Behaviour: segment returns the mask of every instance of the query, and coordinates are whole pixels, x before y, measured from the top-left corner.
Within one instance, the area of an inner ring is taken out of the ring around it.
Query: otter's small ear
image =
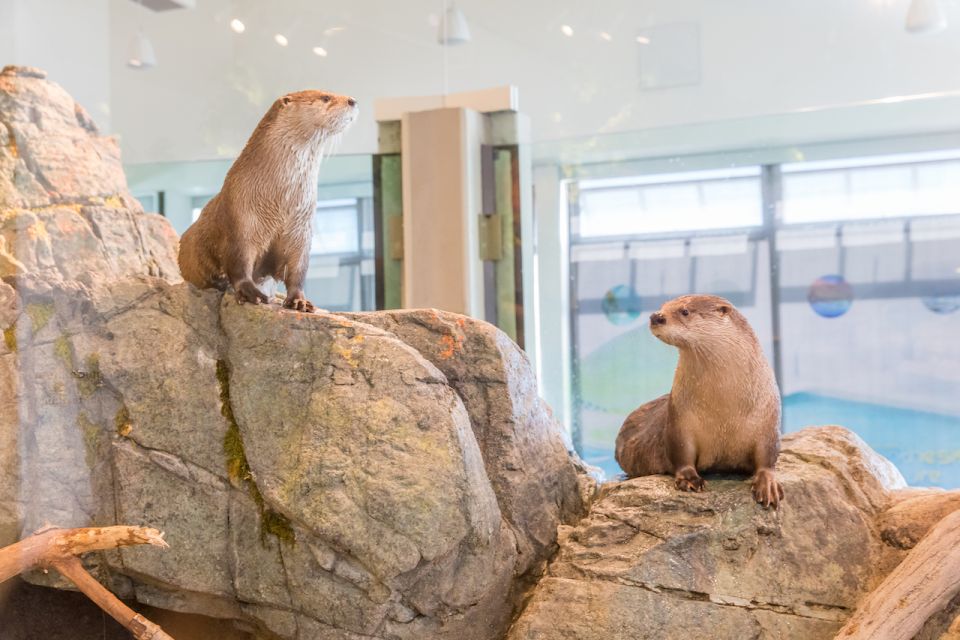
[[[284,96],[282,99],[281,97],[281,101],[283,105],[287,105],[291,102],[291,98],[288,96]]]
[[[722,315],[727,315],[730,311],[730,307],[726,305],[721,305],[717,307],[717,311]]]

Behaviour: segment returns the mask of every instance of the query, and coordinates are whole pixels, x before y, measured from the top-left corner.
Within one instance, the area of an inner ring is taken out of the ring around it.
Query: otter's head
[[[689,295],[676,298],[665,303],[658,312],[651,314],[650,319],[651,332],[661,341],[679,348],[707,348],[727,342],[733,337],[743,335],[743,326],[747,324],[744,319],[728,300],[717,296],[707,295]]]
[[[317,90],[306,90],[288,94],[278,99],[274,106],[277,113],[277,118],[308,137],[321,134],[324,139],[341,133],[354,122],[358,114],[357,102],[354,98]]]

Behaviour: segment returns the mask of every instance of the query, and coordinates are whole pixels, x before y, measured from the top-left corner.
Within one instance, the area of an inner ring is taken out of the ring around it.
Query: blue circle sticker
[[[608,321],[616,325],[624,325],[636,321],[641,312],[641,301],[635,290],[628,285],[622,284],[613,287],[605,293],[601,304],[603,312]]]
[[[923,298],[922,301],[925,307],[932,312],[944,315],[956,312],[960,307],[960,296],[947,296],[932,296]]]
[[[830,274],[822,276],[813,282],[808,291],[808,301],[812,309],[819,315],[826,318],[835,318],[843,315],[852,307],[853,297],[853,288],[841,275]]]

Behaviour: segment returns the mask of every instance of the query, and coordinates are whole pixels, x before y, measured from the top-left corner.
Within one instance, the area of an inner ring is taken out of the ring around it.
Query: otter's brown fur
[[[765,506],[778,506],[784,492],[775,477],[774,469],[779,452],[780,396],[774,376],[755,334],[744,316],[728,301],[717,296],[691,295],[670,300],[651,316],[651,330],[657,338],[678,348],[680,355],[671,392],[641,406],[628,416],[619,433],[616,444],[616,459],[629,477],[669,473],[674,475],[677,488],[686,491],[702,491],[706,484],[698,472],[751,472],[754,498]]]
[[[313,311],[313,305],[304,298],[303,285],[309,263],[313,215],[316,207],[318,170],[324,152],[355,119],[357,111],[355,99],[320,91],[309,90],[288,94],[276,100],[260,122],[227,174],[221,191],[207,203],[196,222],[184,234],[180,241],[179,264],[184,279],[200,288],[215,287],[222,290],[231,284],[239,302],[266,303],[269,298],[257,287],[268,277],[284,282],[287,294],[283,306],[303,311]]]

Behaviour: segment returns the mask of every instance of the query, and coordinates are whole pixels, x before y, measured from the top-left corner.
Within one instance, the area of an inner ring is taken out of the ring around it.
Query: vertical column
[[[375,236],[376,309],[396,309],[402,307],[403,252],[403,202],[400,121],[379,122],[379,152],[373,157],[373,188]]]
[[[481,175],[480,164],[485,121],[478,112],[464,108],[444,108],[403,114],[401,128],[403,188],[403,234],[404,240],[403,307],[433,307],[483,318],[484,302],[483,277],[479,254],[478,217],[482,209]]]

